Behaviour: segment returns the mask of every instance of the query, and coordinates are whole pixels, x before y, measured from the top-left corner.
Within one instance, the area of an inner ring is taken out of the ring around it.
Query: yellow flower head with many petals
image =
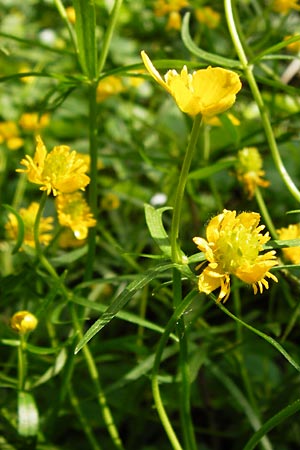
[[[75,150],[71,151],[69,146],[64,145],[56,146],[48,153],[44,144],[40,136],[36,136],[37,144],[35,155],[32,159],[28,154],[20,163],[26,167],[26,169],[17,169],[17,172],[26,172],[29,181],[36,184],[42,185],[40,189],[46,191],[49,196],[52,190],[54,196],[63,193],[72,193],[79,189],[83,190],[89,184],[90,179],[86,174],[87,166],[84,160],[79,156]]]
[[[39,208],[39,204],[36,202],[32,202],[28,208],[22,208],[19,210],[19,214],[23,221],[24,225],[24,244],[25,244],[31,247],[35,247],[34,232],[34,225]],[[48,218],[41,217],[39,225],[39,241],[41,244],[48,245],[52,238],[51,233],[53,229],[53,217],[46,217]],[[17,240],[18,234],[18,222],[15,215],[9,212],[8,217],[8,221],[5,225],[6,232],[9,239]]]
[[[300,224],[291,224],[286,228],[282,228],[277,230],[278,236],[280,240],[300,239]],[[283,248],[282,251],[284,256],[290,261],[294,264],[300,264],[300,247],[292,247],[288,248]]]
[[[256,187],[259,186],[264,187],[268,187],[270,183],[262,178],[266,174],[262,169],[263,162],[260,154],[256,147],[246,147],[238,152],[238,158],[236,166],[237,176],[238,180],[242,183],[247,194],[249,199],[250,199],[254,196]]]
[[[81,240],[86,238],[88,233],[88,228],[96,226],[96,221],[93,216],[87,203],[80,192],[76,192],[71,194],[63,194],[59,195],[56,199],[56,204],[58,215],[59,223],[63,226],[69,227],[73,232],[76,239]]]
[[[277,264],[276,258],[274,250],[259,254],[263,250],[263,246],[270,238],[269,233],[262,234],[261,231],[266,227],[263,225],[258,226],[260,219],[260,214],[252,212],[244,212],[236,215],[236,211],[229,211],[224,209],[222,213],[211,219],[206,230],[206,234],[207,240],[200,237],[192,238],[194,242],[205,255],[208,264],[198,278],[198,285],[199,291],[208,294],[219,288],[220,290],[217,301],[226,301],[230,294],[230,275],[234,275],[244,282],[252,285],[255,295],[259,290],[261,294],[264,287],[268,289],[269,285],[266,278],[270,278],[277,282],[277,278],[268,271]]]
[[[163,79],[152,63],[146,53],[142,50],[141,54],[143,61],[148,71],[155,80],[166,90],[172,95],[181,111],[193,116],[200,114],[205,117],[219,114],[227,110],[234,104],[237,94],[241,88],[241,83],[238,75],[234,72],[218,67],[214,68],[210,67],[193,72],[192,74],[188,73],[186,65],[181,71],[179,75],[176,70],[169,70],[165,75]]]

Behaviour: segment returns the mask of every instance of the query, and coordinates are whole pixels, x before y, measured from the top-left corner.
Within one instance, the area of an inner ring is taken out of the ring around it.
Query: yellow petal
[[[150,59],[143,49],[142,53],[141,51],[141,56],[145,66],[152,77],[165,89],[169,92],[171,92],[170,91],[167,85],[164,81],[159,73],[153,65]]]

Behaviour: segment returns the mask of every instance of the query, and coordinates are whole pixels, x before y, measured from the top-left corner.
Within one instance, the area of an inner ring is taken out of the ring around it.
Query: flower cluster
[[[175,30],[180,30],[181,26],[181,18],[180,11],[184,8],[189,6],[189,0],[156,0],[154,7],[154,12],[157,17],[168,16],[168,20],[166,26],[166,30],[174,29]]]
[[[277,264],[276,258],[274,250],[261,254],[264,244],[269,241],[270,237],[268,231],[264,234],[261,233],[265,226],[259,225],[260,217],[259,213],[249,212],[244,212],[237,215],[235,211],[230,211],[225,209],[222,213],[211,219],[206,230],[206,239],[199,237],[194,237],[193,241],[204,254],[208,263],[198,278],[198,285],[199,291],[208,294],[219,288],[218,301],[226,301],[230,294],[230,275],[234,275],[244,282],[252,285],[255,295],[259,290],[261,294],[264,287],[268,289],[269,285],[266,278],[270,278],[277,282],[277,278],[269,270]],[[204,261],[198,268],[205,264]]]
[[[49,153],[39,135],[36,139],[37,142],[36,151],[33,157],[28,155],[20,162],[26,169],[17,169],[18,172],[26,173],[29,181],[39,185],[42,191],[46,191],[47,195],[53,194],[56,198],[56,207],[58,215],[58,221],[61,226],[70,228],[76,239],[81,240],[86,239],[88,232],[88,228],[96,226],[96,222],[85,199],[80,191],[84,190],[91,180],[86,173],[88,169],[88,165],[85,158],[80,156],[76,151],[65,145],[55,146]],[[25,238],[24,242],[29,245],[34,246],[34,236],[33,229],[39,206],[37,203],[33,203],[28,209],[21,209],[19,213],[24,222],[25,230]],[[47,245],[52,237],[49,233],[52,229],[52,218],[41,218],[39,226],[39,239],[41,243]],[[16,239],[18,231],[18,225],[16,217],[11,213],[6,228],[8,236],[13,239]]]
[[[155,80],[166,90],[172,95],[180,109],[184,112],[192,116],[200,114],[204,117],[210,117],[221,113],[227,110],[234,104],[237,94],[241,88],[241,83],[239,77],[235,72],[218,67],[214,68],[210,67],[196,71],[190,74],[185,65],[179,75],[176,70],[169,70],[165,75],[163,79],[152,63],[146,53],[142,50],[141,54],[143,61],[148,71]]]

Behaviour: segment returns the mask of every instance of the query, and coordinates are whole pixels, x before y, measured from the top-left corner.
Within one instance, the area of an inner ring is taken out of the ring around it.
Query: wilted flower
[[[96,225],[96,221],[93,216],[87,203],[80,192],[76,192],[71,194],[63,194],[59,195],[56,199],[56,205],[58,216],[59,223],[63,226],[71,228],[76,238],[80,240],[85,239],[87,236],[89,227],[93,227]]]
[[[238,152],[238,158],[236,166],[237,176],[238,180],[242,183],[247,194],[249,199],[250,199],[254,196],[256,187],[259,186],[264,187],[268,187],[270,183],[262,178],[265,174],[265,170],[262,170],[263,162],[258,150],[256,147],[246,147]]]
[[[28,311],[19,311],[13,315],[10,321],[10,325],[13,330],[16,331],[21,334],[25,334],[35,329],[38,323],[38,320],[35,315],[34,315]]]
[[[273,11],[278,12],[283,14],[287,14],[291,9],[298,10],[300,10],[300,6],[298,2],[298,0],[274,0],[272,7]]]
[[[46,127],[49,123],[49,114],[47,113],[40,115],[36,112],[31,112],[33,113],[24,113],[19,120],[19,124],[23,129],[27,131],[31,131],[35,132],[41,130],[41,129]]]
[[[286,228],[282,228],[277,230],[278,236],[280,240],[300,239],[300,224],[291,224]],[[283,248],[282,251],[284,256],[290,261],[294,264],[300,264],[300,247],[292,247],[288,248]]]
[[[11,150],[16,150],[23,146],[24,141],[23,140],[23,139],[19,137],[19,130],[15,122],[11,121],[5,121],[0,123],[0,144],[4,142],[6,143],[7,147]]]
[[[196,71],[191,74],[188,73],[186,65],[181,71],[179,75],[176,70],[169,70],[165,75],[163,79],[152,63],[146,53],[142,50],[141,54],[143,61],[148,71],[155,80],[166,90],[173,96],[179,108],[184,112],[192,116],[200,114],[204,116],[211,116],[216,115],[225,111],[231,107],[235,101],[237,92],[241,89],[241,83],[238,75],[234,72],[219,67],[215,68],[210,67]]]
[[[268,290],[269,286],[266,278],[270,278],[277,282],[277,278],[268,271],[277,264],[274,250],[268,252],[264,254],[258,254],[263,250],[263,246],[270,238],[268,231],[264,235],[260,232],[266,227],[263,225],[258,226],[260,219],[260,214],[252,212],[248,213],[246,211],[236,216],[236,211],[229,211],[224,209],[222,213],[211,219],[206,230],[206,234],[207,240],[200,237],[192,238],[194,242],[205,255],[208,264],[198,278],[198,285],[199,291],[204,293],[209,294],[216,289],[220,288],[220,290],[217,301],[226,301],[230,294],[230,275],[234,275],[244,282],[252,285],[255,295],[259,290],[261,294],[264,287]],[[205,262],[199,265],[198,268],[202,266]]]
[[[96,95],[97,102],[101,102],[113,95],[119,94],[125,90],[125,88],[120,77],[113,75],[104,78],[98,83]]]
[[[29,245],[27,246],[35,247],[34,232],[34,225],[39,206],[38,202],[32,202],[28,208],[22,208],[19,210],[19,214],[23,221],[24,225],[24,244]],[[39,242],[47,246],[52,238],[51,232],[53,228],[53,218],[49,217],[45,218],[41,217],[39,225]],[[6,232],[8,237],[13,240],[16,240],[18,236],[18,221],[13,213],[8,213],[8,221],[5,225]]]
[[[196,20],[197,19],[199,23],[206,25],[208,28],[213,29],[217,27],[219,25],[221,17],[219,13],[214,10],[209,6],[204,6],[206,7],[198,8],[195,11]]]
[[[48,154],[44,144],[40,136],[36,136],[37,144],[35,155],[32,159],[28,154],[20,163],[26,167],[26,169],[17,169],[17,172],[24,172],[28,174],[28,180],[33,183],[42,185],[40,189],[46,191],[49,196],[52,190],[54,196],[63,193],[72,193],[79,189],[83,190],[91,180],[86,174],[87,166],[83,160],[78,155],[76,151],[71,151],[69,146],[64,145],[56,146]]]

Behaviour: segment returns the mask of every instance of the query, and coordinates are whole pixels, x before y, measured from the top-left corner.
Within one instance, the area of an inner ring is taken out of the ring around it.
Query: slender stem
[[[96,94],[97,84],[92,82],[89,88],[89,139],[90,161],[90,177],[91,179],[89,187],[89,205],[95,218],[97,217],[97,142],[97,109]],[[96,246],[96,226],[89,229],[87,262],[86,263],[85,280],[87,281],[92,278]]]
[[[87,344],[82,348],[87,367],[90,375],[95,387],[98,401],[105,424],[113,442],[115,448],[119,450],[123,450],[124,448],[116,426],[111,412],[107,402],[106,397],[103,390],[97,368],[92,354]],[[75,329],[78,334],[80,340],[83,336],[81,328],[74,305],[72,305],[71,309],[73,322]]]
[[[103,44],[98,64],[98,74],[102,74],[101,73],[105,65],[106,60],[108,53],[111,41],[116,24],[118,16],[123,0],[115,0],[114,6],[111,12],[108,25],[106,29],[105,35],[103,40]]]
[[[94,435],[91,427],[89,422],[86,418],[81,409],[81,407],[80,402],[75,394],[73,387],[71,383],[69,383],[67,388],[68,390],[69,397],[72,405],[77,414],[81,424],[83,430],[93,450],[101,450],[101,448]]]
[[[160,393],[158,375],[160,363],[163,351],[169,338],[170,333],[171,333],[179,319],[187,308],[188,308],[193,299],[195,295],[194,291],[190,293],[180,302],[166,326],[165,330],[159,342],[156,353],[153,367],[152,376],[152,388],[155,405],[162,424],[168,437],[171,444],[174,450],[184,450],[180,443],[169,419],[163,404]]]
[[[270,216],[259,187],[257,186],[255,190],[255,196],[261,213],[264,221],[265,222],[270,233],[273,239],[277,239],[278,237],[277,233],[272,220]]]
[[[73,45],[77,54],[79,54],[76,37],[74,31],[74,30],[67,16],[67,14],[64,6],[61,1],[62,0],[54,0],[54,2],[57,8],[60,15],[64,21],[68,29]]]
[[[194,119],[193,125],[187,149],[185,155],[179,178],[175,198],[171,228],[170,241],[171,244],[172,260],[175,263],[181,263],[182,261],[180,249],[178,242],[179,229],[180,223],[182,206],[184,193],[188,175],[191,163],[198,138],[202,119],[202,115],[197,115]]]
[[[234,18],[232,4],[232,0],[224,0],[225,12],[228,26],[231,36],[234,45],[238,56],[243,66],[244,73],[250,87],[253,96],[259,109],[261,118],[274,163],[282,179],[292,196],[300,203],[300,193],[287,171],[282,161],[277,145],[272,128],[266,107],[265,106],[253,73],[253,67],[249,64],[238,34]]]
[[[23,391],[25,386],[26,376],[27,372],[27,368],[26,347],[26,338],[24,334],[20,334],[20,341],[18,349],[18,387],[19,391]]]

